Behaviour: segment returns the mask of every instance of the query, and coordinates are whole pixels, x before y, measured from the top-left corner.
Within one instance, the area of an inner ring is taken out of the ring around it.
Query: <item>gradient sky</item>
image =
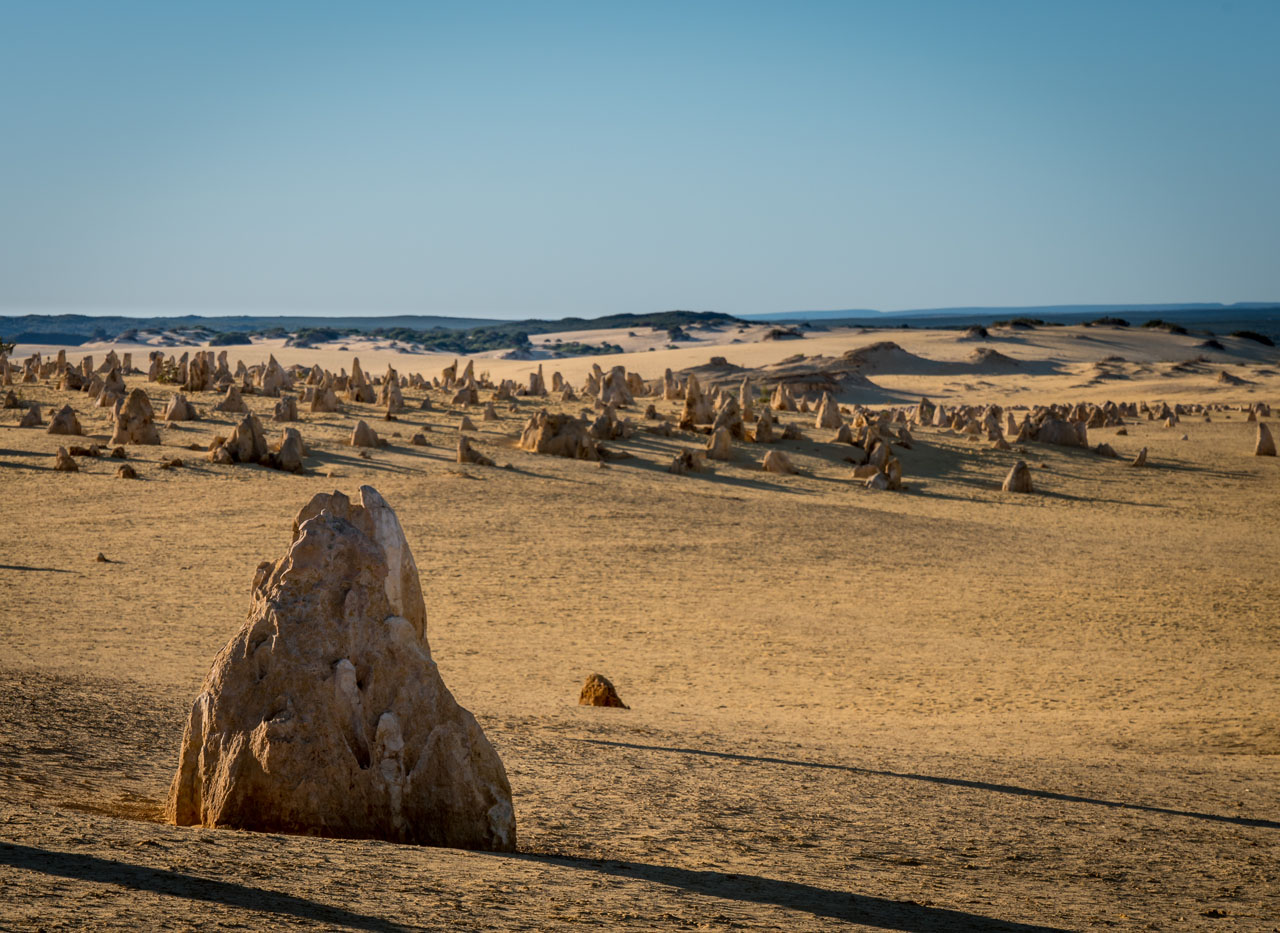
[[[1116,302],[1280,300],[1280,2],[781,2],[505,3],[0,0],[0,308],[15,311],[231,312],[373,312],[557,317],[680,308],[744,313],[805,309]]]

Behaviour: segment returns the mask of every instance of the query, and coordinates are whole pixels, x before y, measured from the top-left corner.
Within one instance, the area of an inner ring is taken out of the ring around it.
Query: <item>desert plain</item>
[[[305,472],[210,461],[207,446],[243,417],[213,410],[222,393],[187,392],[200,420],[163,423],[159,415],[178,386],[147,380],[147,346],[66,347],[68,361],[131,351],[127,388],[144,388],[155,408],[160,445],[124,445],[137,479],[118,479],[109,409],[45,379],[12,388],[45,415],[70,403],[85,437],[16,426],[23,409],[5,410],[0,425],[0,640],[0,929],[711,930],[1280,930],[1280,459],[1255,455],[1255,405],[1280,406],[1280,353],[1251,341],[1099,326],[960,331],[839,329],[778,342],[755,330],[703,334],[678,350],[638,339],[619,355],[551,360],[474,359],[483,403],[503,378],[524,386],[539,363],[578,390],[578,401],[522,395],[495,403],[496,421],[438,389],[404,387],[405,409],[386,421],[382,405],[344,401],[336,413],[299,412]],[[213,659],[244,621],[255,568],[289,548],[291,520],[314,494],[374,485],[398,515],[419,568],[431,651],[453,696],[474,714],[508,769],[519,834],[518,852],[500,854],[357,840],[172,826],[162,819],[187,714]],[[637,397],[602,463],[528,453],[516,441],[537,410],[579,414],[592,363],[659,381],[667,369],[734,391],[746,377],[761,409],[779,378],[817,378],[846,356],[833,392],[845,419],[919,404],[998,406],[1020,419],[1037,405],[1115,402],[1183,408],[1173,426],[1144,414],[1088,431],[1088,447],[1021,441],[999,450],[985,436],[913,423],[898,490],[865,489],[848,457],[862,453],[801,411],[776,414],[800,436],[768,445],[735,440],[730,458],[678,476],[667,471],[675,453],[705,445],[705,432],[679,430],[680,401]],[[436,377],[454,359],[371,345],[299,349],[279,341],[229,348],[231,361],[313,367]],[[578,706],[578,687],[595,671],[610,678],[630,710]],[[104,446],[70,473],[53,470],[54,454],[69,442]],[[496,465],[457,463],[458,423],[467,414],[472,444]],[[1018,459],[1030,467],[1034,493],[1005,493],[1000,485]],[[243,395],[273,443],[275,398]],[[784,450],[797,472],[781,475],[759,469],[766,449]],[[388,443],[368,450],[347,444],[360,418]],[[47,360],[60,348],[19,346],[13,364],[38,351]]]

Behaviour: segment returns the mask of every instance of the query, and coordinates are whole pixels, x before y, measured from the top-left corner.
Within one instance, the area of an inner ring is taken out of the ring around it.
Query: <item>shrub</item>
[[[1259,343],[1265,346],[1274,347],[1275,343],[1271,338],[1263,334],[1246,330],[1231,332],[1231,336]]]
[[[996,321],[991,326],[1024,329],[1028,329],[1040,326],[1046,326],[1046,322],[1040,319],[1025,317],[1017,317],[1011,319]]]
[[[249,337],[242,333],[229,333],[223,332],[214,334],[208,341],[209,346],[227,346],[246,345],[251,343]]]

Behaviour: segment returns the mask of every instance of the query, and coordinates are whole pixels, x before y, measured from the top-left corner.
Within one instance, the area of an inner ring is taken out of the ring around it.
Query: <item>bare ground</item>
[[[477,445],[511,470],[452,464],[458,411],[413,412],[375,426],[392,444],[363,460],[342,443],[356,415],[302,416],[310,476],[214,465],[183,446],[225,432],[232,416],[165,429],[165,447],[130,447],[140,481],[115,480],[115,461],[82,459],[79,475],[49,470],[58,437],[0,425],[0,484],[7,502],[0,566],[0,929],[561,929],[1034,930],[1049,929],[1272,930],[1280,928],[1280,534],[1280,462],[1251,456],[1253,428],[1237,413],[1168,430],[1145,421],[1097,434],[1127,456],[1148,445],[1154,465],[1142,471],[1080,451],[1031,444],[1006,454],[930,429],[902,457],[909,489],[897,494],[861,490],[823,431],[783,446],[806,474],[774,478],[754,468],[762,450],[746,444],[712,475],[669,476],[670,452],[697,439],[644,436],[610,445],[636,455],[605,468],[514,451],[511,437],[535,404],[526,400],[477,433]],[[182,722],[212,658],[242,621],[254,567],[287,547],[291,517],[313,492],[373,483],[398,511],[423,576],[431,644],[447,684],[477,716],[507,764],[516,798],[521,854],[504,856],[366,842],[176,828],[156,822],[176,760]],[[577,685],[594,670],[613,679],[631,711],[576,707]],[[1017,457],[1032,464],[1038,495],[1002,495],[998,484]],[[1176,392],[1220,401],[1243,392],[1188,374]],[[1030,381],[1025,396],[1074,401],[1066,374]],[[47,406],[67,397],[37,385],[25,394]],[[426,424],[433,447],[408,447],[407,437]],[[104,428],[77,397],[86,433]],[[158,460],[176,455],[189,466],[161,472]]]

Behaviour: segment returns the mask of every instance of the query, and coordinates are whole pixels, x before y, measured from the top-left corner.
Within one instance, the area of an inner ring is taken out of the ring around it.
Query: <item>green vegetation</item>
[[[1130,326],[1129,322],[1123,318],[1111,316],[1105,316],[1086,323],[1084,326],[1101,326],[1122,327],[1126,328]]]
[[[560,342],[550,345],[548,348],[553,358],[623,353],[621,345],[612,344],[605,342],[598,345],[580,343],[575,341],[567,343]]]
[[[208,341],[209,346],[230,346],[247,345],[251,343],[250,335],[243,333],[231,333],[221,332],[213,335]]]
[[[737,319],[725,314],[706,312],[673,311],[645,315],[623,314],[592,320],[569,318],[557,321],[530,320],[517,322],[501,322],[467,329],[380,327],[364,330],[356,328],[312,327],[298,330],[290,340],[292,346],[306,347],[321,343],[362,336],[393,340],[419,350],[471,355],[486,351],[505,349],[531,349],[530,335],[565,331],[647,327],[666,331],[671,341],[692,339],[683,332],[683,325],[709,325],[737,323]],[[558,355],[585,355],[623,352],[619,345],[604,343],[599,345],[561,344],[554,347]]]
[[[14,343],[7,342],[0,336],[0,354],[4,354],[7,355],[12,353],[15,347]]]
[[[160,364],[159,370],[157,376],[156,381],[160,383],[171,384],[177,383],[178,370],[177,364],[169,359],[163,359]]]
[[[1265,346],[1274,347],[1275,343],[1271,338],[1261,333],[1245,330],[1231,332],[1230,336],[1248,340],[1259,343]]]
[[[1187,329],[1183,326],[1161,320],[1157,318],[1146,321],[1141,326],[1145,328],[1158,328],[1167,330],[1170,334],[1179,334],[1184,335],[1188,333]]]

